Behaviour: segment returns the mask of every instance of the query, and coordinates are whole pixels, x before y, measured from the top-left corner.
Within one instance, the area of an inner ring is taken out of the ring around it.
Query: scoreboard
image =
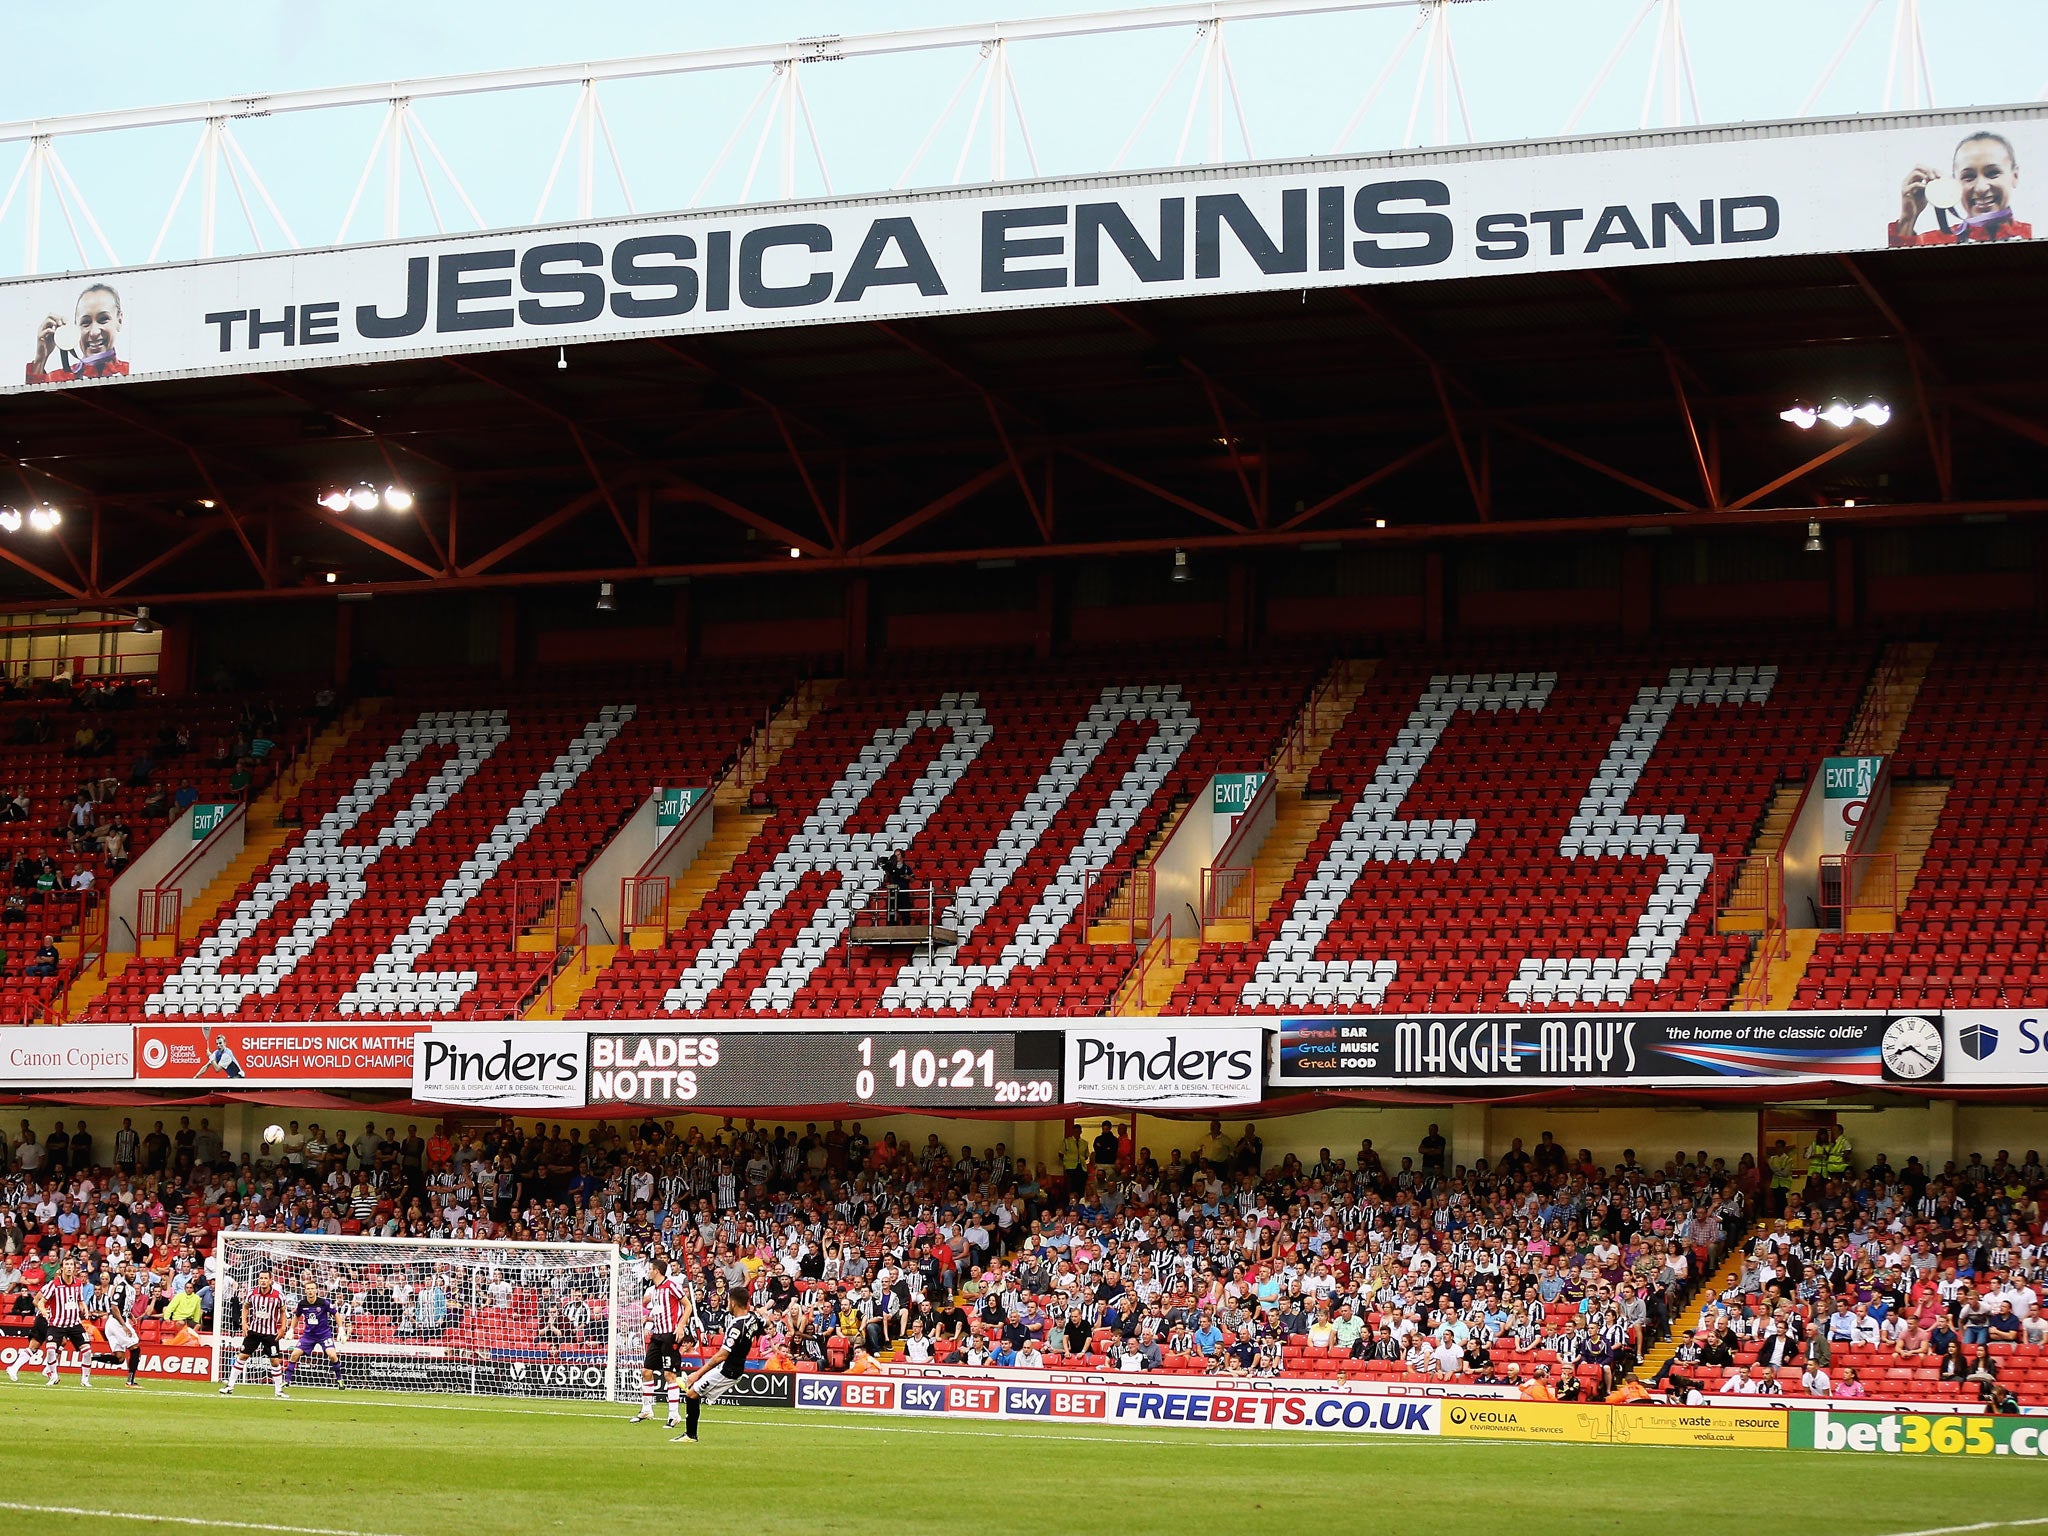
[[[996,1108],[1060,1103],[1064,1037],[1059,1029],[1015,1031],[759,1032],[688,1031],[592,1033],[589,1044],[589,1102],[644,1107],[755,1107],[841,1103],[907,1108]]]

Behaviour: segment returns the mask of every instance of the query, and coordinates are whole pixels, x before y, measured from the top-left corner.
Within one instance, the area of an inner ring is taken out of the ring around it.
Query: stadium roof
[[[577,345],[498,353],[12,395],[0,452],[30,494],[62,503],[70,516],[55,536],[0,538],[0,591],[12,608],[333,594],[337,587],[388,591],[782,571],[852,569],[1203,548],[1287,549],[1339,539],[1394,543],[1595,533],[2039,513],[2048,433],[2048,366],[2025,338],[2043,334],[2046,254],[2015,242],[1995,248],[1793,257],[1295,292],[1203,297]],[[1777,418],[1796,395],[1887,399],[1890,426],[1801,434]],[[400,479],[420,497],[412,515],[336,516],[313,504],[324,486]]]

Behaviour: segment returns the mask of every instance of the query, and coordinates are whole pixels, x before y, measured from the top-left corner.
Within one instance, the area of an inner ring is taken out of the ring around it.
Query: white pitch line
[[[2048,1517],[2029,1517],[2009,1520],[1995,1520],[1932,1528],[1908,1532],[1885,1533],[1885,1536],[1961,1536],[1965,1533],[2000,1531],[2048,1525]]]
[[[324,1528],[127,1511],[44,1505],[22,1502],[0,1501],[0,1510],[106,1520],[116,1520],[156,1524],[169,1524],[202,1528],[272,1533],[281,1533],[285,1536],[383,1536],[385,1534],[333,1528]]]

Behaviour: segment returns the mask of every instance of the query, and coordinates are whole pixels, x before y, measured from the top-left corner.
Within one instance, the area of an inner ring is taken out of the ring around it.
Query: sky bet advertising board
[[[1242,292],[1298,292],[1316,288],[1934,245],[1987,245],[2032,238],[2032,208],[2016,167],[2048,155],[2043,108],[2019,107],[1888,119],[1882,128],[1852,119],[1602,140],[1420,152],[867,196],[146,267],[27,278],[0,284],[0,344],[14,346],[23,371],[0,371],[0,392],[643,337]]]
[[[1284,1020],[1274,1042],[1274,1081],[1281,1086],[1334,1089],[1392,1084],[1701,1086],[1719,1082],[1837,1082],[1868,1085],[1941,1083],[1947,1047],[1940,1015],[1813,1012],[1769,1015],[1736,1013],[1558,1014],[1298,1018]]]
[[[924,1417],[939,1414],[969,1417],[1245,1429],[1307,1430],[1361,1436],[1433,1436],[1441,1431],[1441,1401],[1315,1391],[1255,1390],[1193,1384],[1183,1377],[1161,1382],[1143,1379],[1097,1385],[1018,1384],[980,1380],[906,1379],[878,1376],[823,1376],[796,1376],[796,1407]]]

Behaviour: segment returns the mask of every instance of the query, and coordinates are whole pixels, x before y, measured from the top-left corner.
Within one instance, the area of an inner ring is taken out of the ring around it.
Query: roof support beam
[[[1581,452],[1511,420],[1503,419],[1498,423],[1503,430],[1559,456],[1684,512],[1703,511],[1699,506],[1635,476]]]
[[[1254,531],[1246,525],[1211,509],[1153,481],[1105,460],[1090,452],[1070,445],[1063,445],[1058,451],[1107,475],[1234,533],[1248,534]]]
[[[920,527],[945,514],[982,491],[1015,473],[1021,478],[1022,472],[1015,457],[1010,455],[1003,462],[986,469],[925,504],[853,548],[850,553],[856,559],[873,555]],[[1047,526],[1040,521],[1041,534]]]
[[[256,549],[230,498],[219,484],[205,458],[195,446],[179,432],[138,407],[114,401],[109,389],[69,389],[58,392],[61,398],[87,409],[99,412],[162,439],[183,451],[193,464],[216,506],[224,515],[263,586],[268,589],[274,585],[269,565]]]
[[[1660,332],[1647,321],[1637,306],[1609,276],[1595,272],[1584,274],[1588,283],[1641,332],[1663,358],[1694,465],[1700,479],[1704,502],[1710,509],[1722,504],[1716,468],[1700,430],[1687,386],[1704,394],[1711,392],[1699,372],[1666,341]]]
[[[600,501],[601,493],[593,489],[578,496],[505,540],[465,566],[458,566],[456,573],[459,578],[471,579],[482,575],[511,555],[553,532]]]
[[[1699,508],[1663,516],[1605,515],[1536,520],[1401,525],[1386,529],[1338,528],[1316,536],[1329,542],[1405,546],[1467,540],[1537,539],[1560,535],[1617,534],[1642,526],[1708,532],[1742,528],[1801,528],[1810,520],[1846,527],[1923,523],[1941,525],[1969,515],[2048,518],[2048,497],[1949,503],[1919,502],[1874,506]],[[1181,548],[1203,552],[1295,547],[1303,540],[1299,531],[1269,530],[1076,543],[821,556],[818,566],[840,571],[957,567],[988,559],[1034,560],[1155,555]],[[786,572],[790,563],[784,558],[669,564],[645,568],[597,566],[574,570],[527,571],[448,578],[436,583],[438,590],[485,590],[558,585],[571,582],[687,576],[704,579]],[[150,601],[189,603],[243,599],[308,599],[326,595],[326,589],[291,585],[256,592],[244,589],[153,594]],[[400,594],[421,590],[423,582],[408,580],[352,585],[352,590]],[[0,612],[32,612],[48,601],[42,598],[0,604]],[[30,570],[31,566],[0,544],[0,556]],[[69,587],[36,569],[32,572],[63,590]],[[1009,473],[1005,464],[986,472],[998,479]]]
[[[1447,435],[1440,434],[1412,448],[1297,513],[1278,526],[1282,532],[1297,528],[1323,513],[1413,465],[1445,446],[1449,440]]]
[[[1843,252],[1836,259],[1886,323],[1906,355],[1913,381],[1916,407],[1920,415],[1942,501],[1954,500],[1952,437],[1949,422],[1943,370],[1855,257]]]
[[[395,546],[342,517],[317,506],[312,513],[319,521],[354,540],[431,579],[439,579],[448,574],[445,569],[431,564]]]
[[[207,541],[227,526],[226,518],[207,519],[204,524],[114,582],[99,590],[99,596],[104,599],[111,599],[153,572]]]
[[[1728,510],[1741,510],[1754,505],[1765,497],[1821,467],[1855,448],[1868,438],[1874,429],[1859,424],[1859,429],[1845,434],[1840,441],[1787,472],[1769,481],[1742,497],[1728,503]]]

